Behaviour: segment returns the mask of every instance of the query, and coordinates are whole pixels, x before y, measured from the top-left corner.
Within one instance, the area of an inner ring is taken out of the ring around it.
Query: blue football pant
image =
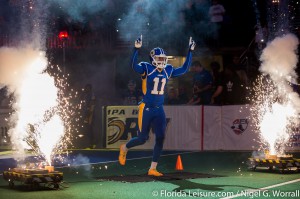
[[[163,106],[155,107],[148,107],[143,103],[142,102],[139,106],[138,124],[139,128],[138,136],[131,139],[126,145],[127,148],[131,148],[140,145],[144,144],[149,138],[149,134],[151,126],[155,134],[155,143],[153,153],[153,157],[152,161],[154,162],[158,162],[158,160],[161,154],[161,152],[163,148],[163,144],[165,136],[166,124],[166,118]]]

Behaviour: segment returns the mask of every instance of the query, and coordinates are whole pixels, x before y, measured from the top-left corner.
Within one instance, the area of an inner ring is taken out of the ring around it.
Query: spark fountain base
[[[264,158],[260,157],[253,157],[249,158],[249,169],[253,170],[268,171],[278,171],[282,173],[286,172],[287,171],[292,171],[299,172],[300,170],[300,159],[293,158],[293,156],[291,155],[285,155],[281,156],[273,155],[266,154]]]
[[[50,168],[40,169],[30,169],[16,168],[8,170],[3,172],[3,178],[9,183],[9,187],[12,188],[15,186],[15,182],[19,182],[24,185],[26,185],[31,189],[35,190],[44,187],[52,189],[59,189],[60,185],[63,180],[63,173],[58,171],[54,171],[54,167],[49,166],[51,167]]]

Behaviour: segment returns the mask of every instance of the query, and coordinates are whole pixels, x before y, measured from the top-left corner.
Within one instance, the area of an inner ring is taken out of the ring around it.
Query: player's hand
[[[139,48],[138,49],[142,47],[142,36],[141,34],[140,38],[138,38],[135,42],[135,48]]]
[[[195,48],[196,44],[194,40],[193,41],[191,36],[189,42],[189,50],[193,51]]]

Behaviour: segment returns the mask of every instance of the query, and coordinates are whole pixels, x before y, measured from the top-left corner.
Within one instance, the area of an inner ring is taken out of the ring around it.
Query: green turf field
[[[97,198],[113,199],[118,198],[122,199],[133,198],[138,198],[142,199],[151,198],[249,198],[300,198],[300,172],[287,172],[283,174],[278,171],[252,171],[247,169],[247,159],[251,156],[251,152],[184,152],[180,153],[184,169],[183,171],[176,171],[175,167],[178,154],[168,154],[161,157],[158,170],[165,174],[165,178],[151,178],[145,175],[151,162],[151,157],[146,157],[130,158],[125,166],[120,166],[116,160],[117,152],[112,152],[113,160],[102,163],[85,164],[81,166],[73,166],[55,169],[64,172],[64,179],[63,188],[59,190],[50,190],[46,189],[36,190],[29,190],[23,185],[17,183],[14,189],[9,188],[7,182],[1,178],[0,183],[0,198],[3,199],[32,199],[36,198],[43,199],[71,199],[76,198],[80,199]],[[101,157],[102,151],[95,151],[92,155]],[[189,178],[194,176],[197,178]]]

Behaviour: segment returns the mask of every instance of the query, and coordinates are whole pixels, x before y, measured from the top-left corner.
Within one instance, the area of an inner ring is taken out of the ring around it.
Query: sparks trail
[[[73,146],[72,140],[76,137],[73,135],[78,134],[80,126],[80,118],[82,117],[80,113],[80,101],[78,96],[78,92],[72,89],[68,81],[69,74],[64,74],[60,67],[56,65],[56,66],[51,65],[48,69],[48,73],[54,77],[55,81],[55,85],[58,89],[58,96],[57,100],[59,105],[52,110],[51,114],[53,114],[53,111],[57,113],[63,121],[65,129],[65,132],[59,143],[55,149],[55,154],[60,154],[68,148]]]
[[[253,97],[249,99],[253,105],[250,109],[251,111],[251,118],[254,124],[254,127],[259,134],[260,142],[260,150],[270,150],[270,153],[281,155],[284,155],[285,146],[290,136],[293,132],[293,126],[297,123],[297,115],[289,99],[289,96],[285,90],[277,86],[277,83],[272,80],[268,75],[260,75],[255,82],[253,88]]]
[[[50,165],[53,160],[64,162],[64,157],[60,154],[65,150],[72,145],[72,141],[74,132],[78,131],[79,124],[77,121],[80,116],[78,113],[77,97],[78,93],[71,89],[66,76],[62,72],[58,66],[53,66],[49,65],[42,73],[36,75],[41,75],[40,80],[44,79],[42,77],[53,78],[53,85],[46,85],[51,87],[55,87],[55,95],[46,96],[47,98],[51,97],[56,103],[52,102],[52,106],[38,105],[42,107],[42,112],[36,115],[40,116],[32,120],[27,120],[21,121],[21,125],[26,125],[26,132],[23,141],[25,141],[35,154],[45,160]],[[24,92],[23,96],[29,95],[30,92]],[[33,111],[36,104],[31,103]],[[39,103],[42,99],[40,99],[35,103]],[[26,96],[29,100],[30,97]],[[32,81],[31,79],[26,81]],[[37,114],[33,112],[33,115]]]
[[[255,128],[259,134],[262,149],[268,148],[271,155],[284,155],[285,149],[290,136],[293,134],[293,126],[299,124],[300,103],[300,99],[298,94],[294,92],[291,83],[296,84],[297,75],[295,71],[298,62],[297,49],[299,43],[298,38],[294,35],[289,33],[276,38],[270,42],[263,51],[260,58],[261,64],[259,70],[262,74],[255,83],[253,89],[253,96],[250,100],[254,106],[249,110],[251,110]]]

